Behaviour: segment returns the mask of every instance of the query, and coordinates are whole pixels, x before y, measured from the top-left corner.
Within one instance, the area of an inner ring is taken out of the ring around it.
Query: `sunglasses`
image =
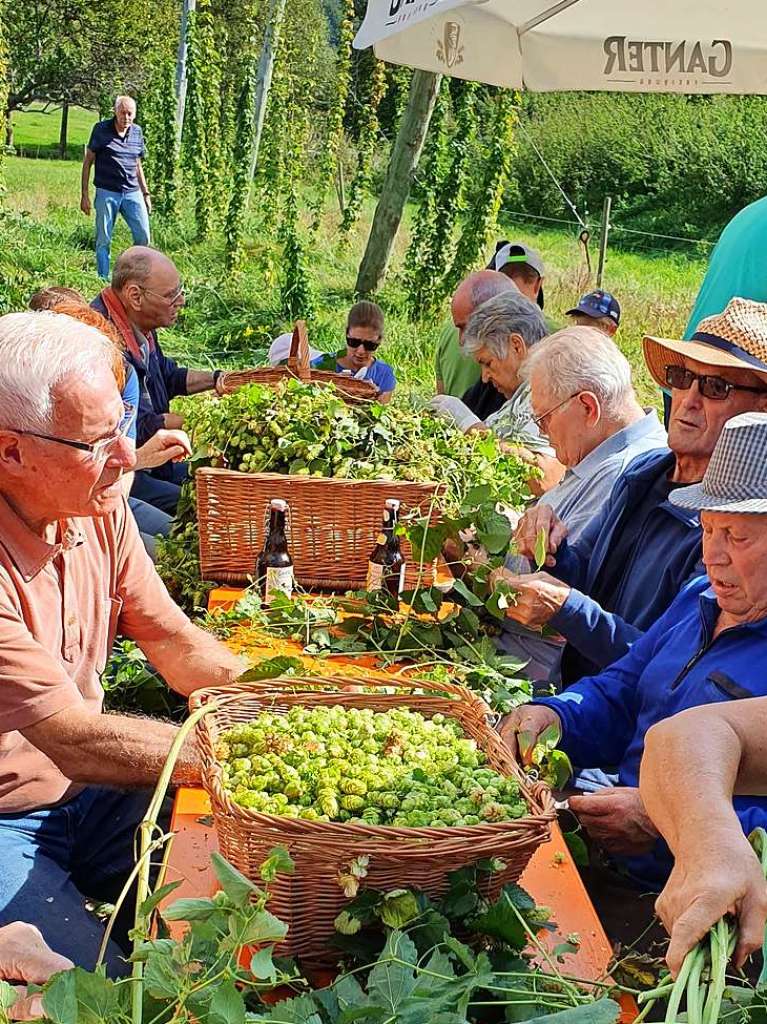
[[[362,346],[368,352],[375,352],[381,343],[380,340],[376,341],[372,341],[356,338],[347,334],[346,339],[347,346],[355,350]]]
[[[726,400],[733,391],[742,391],[760,394],[767,394],[767,389],[750,386],[734,384],[719,376],[713,375],[697,374],[681,365],[672,364],[665,367],[665,382],[671,389],[688,390],[697,380],[700,393],[705,398],[720,401]]]
[[[135,420],[137,411],[131,404],[124,403],[123,415],[117,428],[112,434],[93,443],[73,440],[31,431],[18,430],[14,432],[74,448],[87,453],[90,461],[100,463],[105,461],[118,442],[126,437]]]

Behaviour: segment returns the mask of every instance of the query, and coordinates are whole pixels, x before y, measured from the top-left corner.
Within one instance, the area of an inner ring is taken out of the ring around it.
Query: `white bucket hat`
[[[702,511],[716,511],[738,513],[767,514],[767,413],[747,412],[734,417],[727,421],[718,440],[703,479],[701,483],[677,489],[670,494],[671,503],[680,507]]]

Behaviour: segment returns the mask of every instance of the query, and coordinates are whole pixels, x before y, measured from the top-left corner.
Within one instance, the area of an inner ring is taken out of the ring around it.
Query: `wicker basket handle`
[[[288,361],[288,367],[301,381],[308,382],[311,378],[308,337],[306,322],[298,319],[295,324]]]

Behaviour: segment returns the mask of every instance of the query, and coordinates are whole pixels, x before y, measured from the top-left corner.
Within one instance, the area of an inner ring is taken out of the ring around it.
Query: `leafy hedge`
[[[713,240],[736,211],[767,193],[767,100],[760,97],[641,95],[585,93],[526,94],[506,202],[507,210],[554,217],[570,216],[558,191],[531,145],[531,139],[580,211],[588,210],[592,222],[599,221],[604,195],[612,195],[614,223],[636,229]]]

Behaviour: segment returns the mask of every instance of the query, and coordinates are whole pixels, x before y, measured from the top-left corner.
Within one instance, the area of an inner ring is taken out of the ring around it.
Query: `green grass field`
[[[188,305],[178,326],[163,340],[166,348],[194,365],[247,364],[262,357],[268,340],[288,326],[279,310],[279,277],[281,252],[271,232],[262,227],[258,209],[252,211],[245,265],[235,277],[225,274],[221,240],[196,242],[188,214],[174,227],[153,220],[154,242],[176,261],[188,289]],[[0,256],[0,299],[3,309],[18,308],[35,288],[57,282],[77,287],[90,297],[99,289],[92,248],[93,222],[79,212],[79,161],[9,158],[6,162],[7,206],[22,216],[8,225],[14,237]],[[644,404],[659,404],[660,396],[643,368],[640,337],[648,332],[674,337],[684,329],[706,262],[677,253],[643,254],[610,248],[604,284],[621,300],[624,320],[617,339],[633,365],[640,398]],[[312,343],[328,349],[339,342],[373,208],[371,201],[348,242],[338,234],[338,208],[329,206],[310,256],[317,311],[309,326]],[[432,353],[440,322],[413,325],[402,312],[402,287],[397,274],[407,242],[407,228],[400,235],[390,278],[379,298],[387,314],[387,345],[382,355],[395,366],[401,381],[425,393],[433,388]],[[504,236],[522,238],[540,250],[547,265],[546,312],[555,323],[564,325],[564,311],[592,285],[576,235],[518,223],[503,223]],[[117,227],[112,255],[131,243],[129,232],[122,223]],[[46,144],[42,126],[26,124],[24,130],[37,136],[41,147]],[[79,131],[94,116],[83,111]],[[55,140],[58,126],[54,121],[49,129]]]
[[[51,109],[46,112],[42,104],[36,104],[26,111],[15,111],[12,116],[15,150],[21,156],[34,158],[41,157],[59,157],[58,145],[61,117],[61,109]],[[70,107],[68,119],[67,144],[67,155],[71,158],[78,158],[89,138],[92,126],[98,119],[98,113],[79,107]]]

